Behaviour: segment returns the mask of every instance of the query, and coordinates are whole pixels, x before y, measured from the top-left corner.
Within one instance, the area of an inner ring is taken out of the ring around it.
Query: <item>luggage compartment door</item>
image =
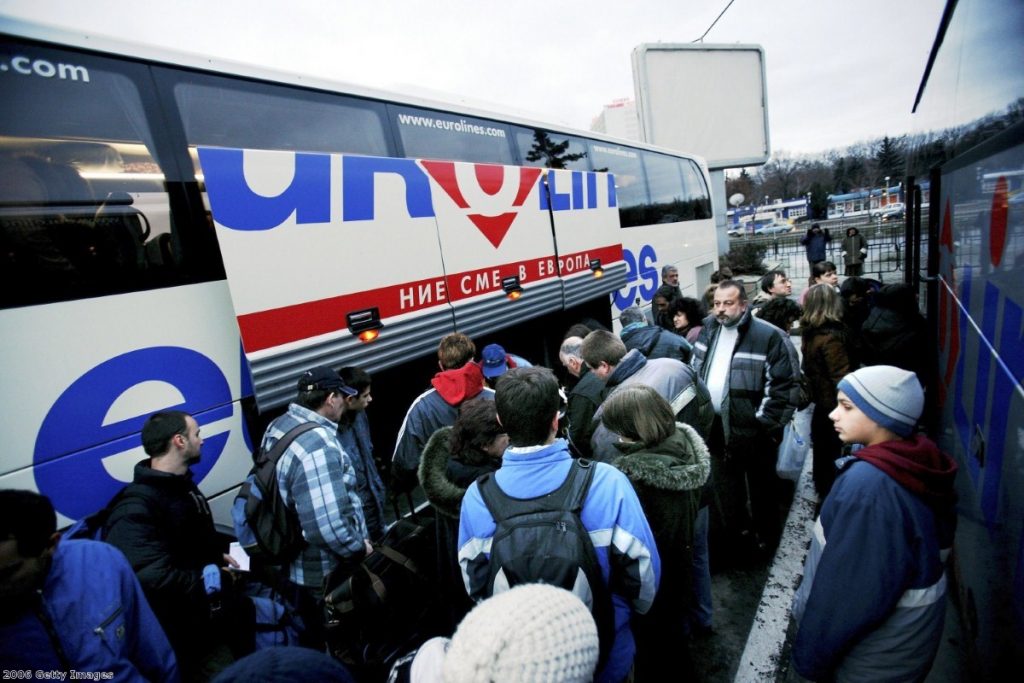
[[[295,381],[302,371],[314,365],[359,365],[371,372],[404,362],[434,349],[439,338],[454,329],[428,176],[414,160],[364,156],[200,147],[198,151],[209,203],[246,356],[251,367],[256,398],[261,410],[286,403],[295,396]],[[366,344],[357,337],[351,314],[376,314],[382,326],[378,340]]]
[[[542,181],[543,169],[475,163],[421,160],[420,164],[430,177],[445,268],[448,296],[454,312],[456,329],[473,338],[562,308],[562,296],[551,224]]]
[[[620,231],[620,221],[615,196],[614,176],[610,174],[563,170],[548,170],[547,175],[547,189],[557,248],[559,273],[563,284],[563,304],[566,309],[598,296],[607,295],[625,286],[627,269],[623,256]]]

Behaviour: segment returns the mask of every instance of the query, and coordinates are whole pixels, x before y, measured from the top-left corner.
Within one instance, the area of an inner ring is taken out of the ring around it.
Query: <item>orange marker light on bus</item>
[[[361,332],[357,335],[360,340],[365,343],[370,342],[378,338],[381,332],[377,329],[364,330],[366,331]]]
[[[523,292],[518,276],[514,275],[508,277],[502,278],[502,289],[510,300],[516,300],[522,296]]]
[[[599,278],[603,277],[604,272],[601,263],[600,259],[592,259],[589,264],[595,278]]]
[[[356,335],[358,339],[364,343],[372,342],[378,338],[383,325],[380,321],[379,309],[375,307],[348,313],[346,317],[349,329],[352,334]]]

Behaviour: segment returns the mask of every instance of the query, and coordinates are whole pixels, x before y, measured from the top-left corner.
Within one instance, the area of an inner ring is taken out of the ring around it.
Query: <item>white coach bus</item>
[[[128,480],[142,453],[138,434],[148,413],[177,408],[195,415],[205,436],[203,459],[193,470],[218,519],[226,521],[232,493],[250,466],[252,445],[263,425],[293,396],[295,377],[313,364],[359,365],[374,373],[374,426],[382,431],[377,450],[386,452],[408,403],[427,383],[438,338],[455,329],[557,368],[557,345],[566,327],[586,316],[610,323],[621,308],[652,299],[663,264],[677,265],[684,294],[698,296],[718,259],[704,161],[633,143],[510,117],[151,49],[0,19],[0,411],[6,442],[0,460],[0,488],[30,488],[50,496],[65,524],[101,507]]]

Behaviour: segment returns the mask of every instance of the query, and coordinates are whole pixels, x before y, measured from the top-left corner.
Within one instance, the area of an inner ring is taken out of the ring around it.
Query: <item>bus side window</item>
[[[695,162],[687,159],[680,159],[686,193],[685,201],[689,204],[687,212],[691,219],[708,219],[712,217],[711,201],[709,191],[703,175]]]
[[[682,177],[678,159],[661,154],[645,151],[642,155],[649,188],[651,201],[647,206],[645,224],[674,223],[692,218],[688,211]]]
[[[617,205],[619,209],[621,228],[648,225],[647,217],[648,192],[640,157],[639,150],[602,142],[591,142],[590,147],[591,159],[595,171],[614,173]]]
[[[564,135],[538,129],[529,129],[513,127],[514,137],[521,165],[557,169],[564,169],[582,171],[590,171],[586,144],[581,140]]]
[[[169,79],[183,124],[196,174],[200,172],[196,146],[207,146],[246,149],[358,154],[376,156],[391,156],[383,105],[352,97],[216,76],[204,76],[161,69],[158,74],[161,80]]]
[[[388,109],[406,157],[510,165],[514,163],[507,125],[499,122],[475,118],[444,112],[393,105],[389,105]]]
[[[48,69],[4,73],[4,100],[18,104],[0,109],[0,309],[128,292],[181,283],[183,279],[174,250],[173,225],[162,166],[154,156],[150,130],[137,83],[149,83],[145,69],[130,63],[0,40],[0,53],[52,67],[59,77],[44,77]]]

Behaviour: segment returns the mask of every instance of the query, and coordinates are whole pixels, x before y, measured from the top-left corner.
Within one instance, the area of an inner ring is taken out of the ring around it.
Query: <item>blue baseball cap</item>
[[[503,374],[509,369],[505,351],[502,346],[495,344],[491,344],[483,348],[481,355],[481,362],[482,374],[487,378],[492,378],[497,377]]]

